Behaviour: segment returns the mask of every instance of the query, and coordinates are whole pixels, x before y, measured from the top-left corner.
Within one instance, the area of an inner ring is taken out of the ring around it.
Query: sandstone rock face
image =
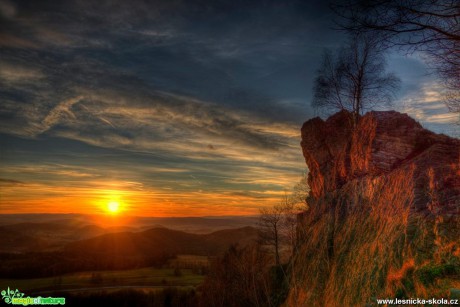
[[[352,306],[375,302],[375,298],[439,296],[448,297],[447,285],[457,289],[460,284],[460,140],[428,131],[407,115],[392,111],[386,112],[370,112],[360,118],[357,125],[353,128],[350,113],[342,111],[324,121],[319,118],[310,119],[303,126],[301,147],[310,172],[308,181],[311,189],[309,200],[310,209],[299,217],[299,249],[295,258],[295,270],[287,303],[290,306]]]
[[[416,168],[416,176],[421,174],[431,168],[437,175],[437,184],[444,187],[452,187],[454,192],[459,193],[459,182],[458,171],[455,166],[459,164],[460,158],[460,141],[446,136],[436,134],[425,129],[418,123],[407,115],[393,111],[381,112],[370,112],[361,118],[356,129],[352,129],[349,112],[342,111],[324,121],[319,118],[315,118],[306,122],[302,128],[302,138],[301,145],[305,159],[310,171],[309,182],[312,197],[319,198],[326,194],[339,189],[347,182],[368,176],[376,177],[413,164]],[[423,207],[424,203],[420,200],[416,207]]]

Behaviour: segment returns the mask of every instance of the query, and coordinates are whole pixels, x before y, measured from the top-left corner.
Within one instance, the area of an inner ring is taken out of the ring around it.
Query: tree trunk
[[[278,231],[277,225],[274,226],[275,238],[275,252],[276,262],[276,266],[279,266],[280,264],[279,248],[279,244]]]

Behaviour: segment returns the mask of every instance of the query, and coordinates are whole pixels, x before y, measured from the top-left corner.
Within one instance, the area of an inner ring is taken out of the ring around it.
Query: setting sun
[[[107,210],[111,213],[117,213],[119,212],[120,206],[119,202],[115,201],[110,201],[107,205]]]

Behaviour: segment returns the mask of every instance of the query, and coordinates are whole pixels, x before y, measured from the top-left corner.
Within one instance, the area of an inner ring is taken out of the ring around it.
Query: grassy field
[[[187,255],[178,255],[175,259],[170,260],[170,266],[172,267],[176,267],[188,269],[207,267],[209,266],[209,259],[207,256]]]
[[[33,279],[0,279],[0,289],[2,290],[7,288],[16,289],[29,295],[32,293],[44,293],[56,290],[74,292],[84,292],[98,290],[103,290],[108,291],[122,289],[137,289],[145,291],[159,289],[166,287],[194,287],[200,284],[203,280],[205,276],[193,273],[191,269],[184,269],[166,268],[162,269],[154,268],[144,268],[131,270],[113,271],[81,272],[52,277]]]

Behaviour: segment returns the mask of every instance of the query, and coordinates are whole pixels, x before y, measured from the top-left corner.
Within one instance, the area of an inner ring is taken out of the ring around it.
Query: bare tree
[[[276,205],[272,207],[265,207],[260,209],[259,226],[259,236],[262,244],[267,245],[273,246],[275,254],[275,260],[276,266],[280,266],[280,256],[281,234],[282,225],[283,217],[283,210],[280,205]]]
[[[323,61],[314,83],[314,96],[312,102],[312,107],[324,109],[328,111],[337,110],[347,110],[353,113],[353,123],[356,124],[358,116],[365,111],[373,108],[378,105],[390,105],[399,86],[399,79],[392,74],[385,72],[386,63],[384,54],[378,40],[366,35],[355,35],[350,38],[348,43],[341,48],[334,54],[326,51],[323,56]]]
[[[333,5],[333,9],[340,18],[339,23],[341,28],[354,33],[368,33],[378,36],[391,46],[400,46],[409,51],[421,51],[428,55],[429,62],[434,66],[444,81],[446,90],[446,104],[452,112],[460,112],[460,2],[455,0],[351,0],[347,2]]]
[[[296,211],[308,210],[308,207],[307,198],[310,192],[310,188],[308,184],[308,174],[309,174],[308,170],[306,170],[297,184],[292,188],[292,192],[289,196],[289,202],[293,203],[296,209]]]
[[[300,206],[296,203],[292,197],[288,197],[286,194],[280,207],[282,212],[281,231],[281,238],[289,245],[291,254],[294,252],[297,244],[297,215],[301,210]]]
[[[297,195],[294,190],[291,194],[285,194],[279,204],[272,207],[264,208],[260,209],[259,226],[259,238],[262,244],[272,246],[275,254],[275,260],[278,267],[281,263],[280,251],[283,247],[286,251],[288,246],[290,250],[290,254],[294,252],[297,241],[297,215],[304,209],[306,196],[307,195],[301,196],[299,190]],[[300,203],[299,199],[304,199]]]
[[[270,273],[270,256],[258,244],[243,247],[231,246],[222,257],[217,258],[212,261],[209,274],[206,277],[201,287],[202,290],[201,301],[202,306],[272,306],[270,299],[272,283]]]

